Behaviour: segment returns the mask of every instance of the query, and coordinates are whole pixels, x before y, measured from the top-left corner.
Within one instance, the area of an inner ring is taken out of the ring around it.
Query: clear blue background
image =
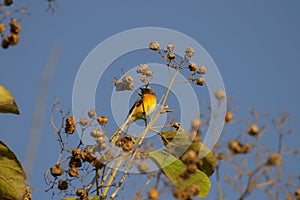
[[[49,124],[49,112],[54,99],[57,96],[66,107],[71,107],[71,97],[73,84],[76,73],[81,63],[87,55],[98,43],[115,34],[132,28],[150,26],[164,27],[176,30],[186,34],[198,41],[210,54],[219,68],[225,83],[227,95],[235,97],[235,104],[239,109],[242,117],[249,105],[275,116],[281,108],[287,111],[293,116],[290,127],[299,130],[300,106],[299,84],[298,82],[300,62],[300,2],[296,0],[283,1],[267,0],[239,1],[230,0],[226,1],[101,1],[57,1],[58,7],[54,13],[46,12],[47,1],[28,2],[31,16],[23,16],[22,26],[23,30],[20,35],[20,43],[15,47],[11,47],[7,50],[0,49],[0,83],[8,88],[14,95],[21,111],[21,116],[5,115],[0,115],[0,130],[1,138],[18,156],[23,163],[24,161],[33,115],[34,109],[38,102],[37,93],[46,61],[51,50],[56,44],[61,48],[57,63],[47,95],[46,109],[43,117],[42,130],[32,173],[27,180],[35,188],[33,191],[34,199],[50,199],[51,195],[43,192],[46,187],[43,180],[43,174],[46,169],[56,162],[57,146],[53,132]],[[290,145],[298,146],[299,137],[297,132],[289,142]],[[215,193],[211,192],[208,199],[215,197]],[[27,3],[22,1],[15,6]],[[229,199],[236,197],[228,194]],[[216,186],[213,180],[213,192]]]

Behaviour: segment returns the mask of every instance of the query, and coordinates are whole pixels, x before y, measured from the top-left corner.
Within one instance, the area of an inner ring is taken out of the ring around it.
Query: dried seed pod
[[[91,136],[95,138],[105,136],[106,134],[103,130],[97,129],[95,129],[91,131],[90,134]]]
[[[19,34],[21,31],[22,30],[21,27],[16,19],[11,19],[9,26],[10,24],[10,30],[12,33]]]
[[[176,129],[178,130],[179,129],[181,124],[178,122],[173,122],[171,126]]]
[[[104,166],[106,165],[103,163],[101,158],[99,157],[98,157],[92,162],[90,163],[95,167],[97,168],[95,169],[100,169]]]
[[[69,134],[73,134],[74,133],[76,129],[75,126],[66,126],[65,129],[65,133]]]
[[[50,168],[50,172],[53,177],[56,177],[62,175],[64,173],[64,169],[58,164],[56,165],[55,165]]]
[[[133,82],[133,77],[129,75],[125,75],[124,77],[123,75],[122,82],[126,83],[130,83]]]
[[[87,126],[89,124],[89,120],[87,118],[83,118],[80,120],[80,124],[83,126]]]
[[[4,4],[5,6],[9,6],[13,4],[13,0],[4,0]]]
[[[66,118],[65,129],[65,133],[69,134],[73,134],[74,133],[76,128],[75,126],[76,124],[75,119],[74,117],[70,117],[70,116]]]
[[[101,125],[106,125],[108,121],[108,118],[104,116],[101,116],[97,118],[98,123]]]
[[[197,169],[198,169],[196,164],[191,164],[187,165],[187,171],[191,174],[196,173]]]
[[[96,114],[96,110],[92,109],[88,112],[88,116],[91,118],[93,118]]]
[[[168,44],[167,46],[167,50],[172,52],[173,50],[174,52],[174,44]]]
[[[277,153],[272,153],[269,157],[267,163],[267,165],[272,166],[280,166],[281,162],[281,155]]]
[[[196,79],[196,85],[200,85],[200,86],[204,85],[205,81],[204,78],[200,77]]]
[[[150,70],[149,69],[149,66],[146,64],[140,64],[136,72],[139,74],[146,75],[146,71]]]
[[[85,157],[84,156],[84,161],[91,163],[98,157],[96,155],[91,153],[87,153]]]
[[[62,191],[65,190],[69,189],[68,188],[68,182],[65,180],[59,180],[58,185],[58,189]]]
[[[3,38],[3,39],[1,44],[2,48],[7,49],[9,47],[10,43],[10,39],[7,37]]]
[[[224,153],[222,152],[221,152],[217,155],[217,159],[221,161],[225,159]]]
[[[70,116],[69,116],[67,117],[66,118],[66,124],[69,125],[76,125],[75,118]]]
[[[72,177],[78,177],[79,176],[79,172],[78,168],[74,167],[71,167],[68,172],[69,176]]]
[[[116,91],[132,90],[136,89],[134,87],[134,83],[132,82],[117,82],[115,83],[116,87]]]
[[[96,137],[95,140],[97,143],[101,144],[105,143],[107,139],[106,135],[98,137]]]
[[[188,66],[189,70],[192,72],[193,72],[194,75],[198,69],[197,66],[197,64],[193,62],[190,62]]]
[[[241,146],[242,150],[243,153],[246,154],[250,152],[251,150],[251,146],[249,144],[245,144]]]
[[[173,196],[176,198],[181,199],[183,198],[180,198],[183,191],[179,189],[174,189],[173,192]]]
[[[250,125],[247,129],[248,134],[252,136],[256,136],[260,135],[260,132],[258,126],[255,124],[251,124],[253,125]]]
[[[189,130],[191,131],[189,132],[194,134],[192,135],[191,136],[193,142],[198,142],[202,141],[202,133],[199,129],[197,130]],[[194,148],[193,150],[195,150]]]
[[[228,147],[232,152],[237,153],[242,153],[243,151],[240,143],[236,140],[232,140],[228,142]]]
[[[121,148],[125,151],[131,151],[133,148],[135,143],[135,139],[131,136],[130,135],[126,135],[118,139],[115,143],[116,146],[121,147],[123,147]]]
[[[146,76],[149,77],[153,76],[153,71],[149,70],[148,69],[145,73]]]
[[[189,186],[185,189],[187,193],[191,196],[197,196],[199,194],[200,190],[199,185],[193,184]]]
[[[178,199],[183,200],[190,200],[191,198],[189,194],[184,190],[180,189],[177,189],[173,190],[173,196]]]
[[[168,53],[167,57],[170,61],[171,60],[175,59],[175,54],[171,52],[169,53]]]
[[[87,196],[87,191],[82,188],[78,188],[80,189],[77,189],[76,194],[78,196],[82,199],[85,199]]]
[[[24,199],[22,200],[32,200],[31,188],[30,187],[27,183],[25,187],[25,192]]]
[[[132,140],[131,142],[127,141],[129,142],[123,143],[122,148],[124,151],[130,151],[134,148],[134,144],[135,144]]]
[[[296,199],[296,200],[300,200],[300,189],[297,189],[294,193],[294,195]]]
[[[180,173],[179,175],[181,179],[182,178],[184,180],[188,180],[190,178],[190,174],[192,174],[186,169],[188,168],[183,168],[183,169]]]
[[[5,26],[1,21],[0,23],[0,34],[4,32],[5,30]]]
[[[201,123],[201,119],[195,119],[191,121],[191,129],[196,130],[198,130],[201,125],[202,121]]]
[[[206,74],[207,71],[205,66],[201,66],[198,70],[197,73],[202,74]]]
[[[138,169],[141,173],[148,173],[150,171],[150,167],[148,163],[146,162],[140,162],[136,163],[136,165]]]
[[[70,161],[69,162],[69,167],[72,167],[70,168],[75,167],[78,168],[76,167],[81,167],[82,165],[81,159],[79,158],[71,157]]]
[[[118,139],[117,141],[116,139],[115,146],[120,147],[124,144],[123,143],[121,139]]]
[[[158,200],[159,194],[160,193],[156,190],[158,189],[152,188],[150,189],[149,189],[147,193],[148,193],[148,196],[150,200]]]
[[[160,48],[160,44],[156,41],[152,41],[149,45],[149,47],[151,50],[158,51]]]
[[[77,148],[76,148],[72,150],[72,156],[75,158],[79,158],[80,160],[81,156],[81,150]]]
[[[219,89],[215,91],[215,97],[219,100],[225,99],[226,95],[224,91],[224,90]]]
[[[188,57],[192,57],[193,56],[195,52],[193,48],[189,47],[187,49],[186,47],[185,55]]]
[[[182,157],[181,158],[181,159],[184,163],[188,165],[192,164],[196,164],[197,163],[198,157],[195,151],[191,150],[187,150],[189,151],[186,151]]]
[[[141,82],[146,83],[148,82],[147,76],[146,75],[142,75],[140,79]]]
[[[87,151],[82,151],[81,154],[81,158],[84,163],[85,161],[85,159],[88,153]]]
[[[232,120],[233,117],[233,113],[229,111],[227,111],[225,115],[225,122],[228,123]]]

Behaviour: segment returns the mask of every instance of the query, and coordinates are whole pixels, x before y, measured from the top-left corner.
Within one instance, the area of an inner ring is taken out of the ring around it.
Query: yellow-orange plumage
[[[117,137],[124,129],[127,126],[131,123],[135,121],[140,119],[144,119],[144,120],[155,110],[156,104],[157,103],[156,96],[153,89],[148,86],[141,88],[142,93],[140,98],[136,100],[134,104],[130,110],[126,119],[122,126],[118,129],[110,139],[111,142],[114,142],[117,138]]]
[[[127,124],[131,123],[139,119],[144,119],[144,117],[146,117],[154,111],[156,104],[156,96],[153,94],[145,94],[137,101],[136,101],[134,105],[130,111],[128,117],[130,117],[130,119]]]

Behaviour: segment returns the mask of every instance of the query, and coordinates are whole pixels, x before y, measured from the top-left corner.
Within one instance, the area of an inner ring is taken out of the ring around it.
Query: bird
[[[115,142],[120,134],[125,128],[125,127],[134,122],[141,119],[145,121],[146,125],[146,119],[150,114],[154,112],[156,105],[157,102],[156,95],[153,89],[148,84],[143,87],[138,88],[141,90],[140,96],[135,102],[131,108],[129,112],[125,121],[111,137],[109,142]]]

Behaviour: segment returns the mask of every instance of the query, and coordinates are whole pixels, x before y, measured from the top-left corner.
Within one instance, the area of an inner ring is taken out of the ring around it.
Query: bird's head
[[[142,95],[145,94],[151,94],[155,95],[155,93],[153,89],[149,86],[149,84],[145,85],[144,87],[140,87],[140,88]]]

